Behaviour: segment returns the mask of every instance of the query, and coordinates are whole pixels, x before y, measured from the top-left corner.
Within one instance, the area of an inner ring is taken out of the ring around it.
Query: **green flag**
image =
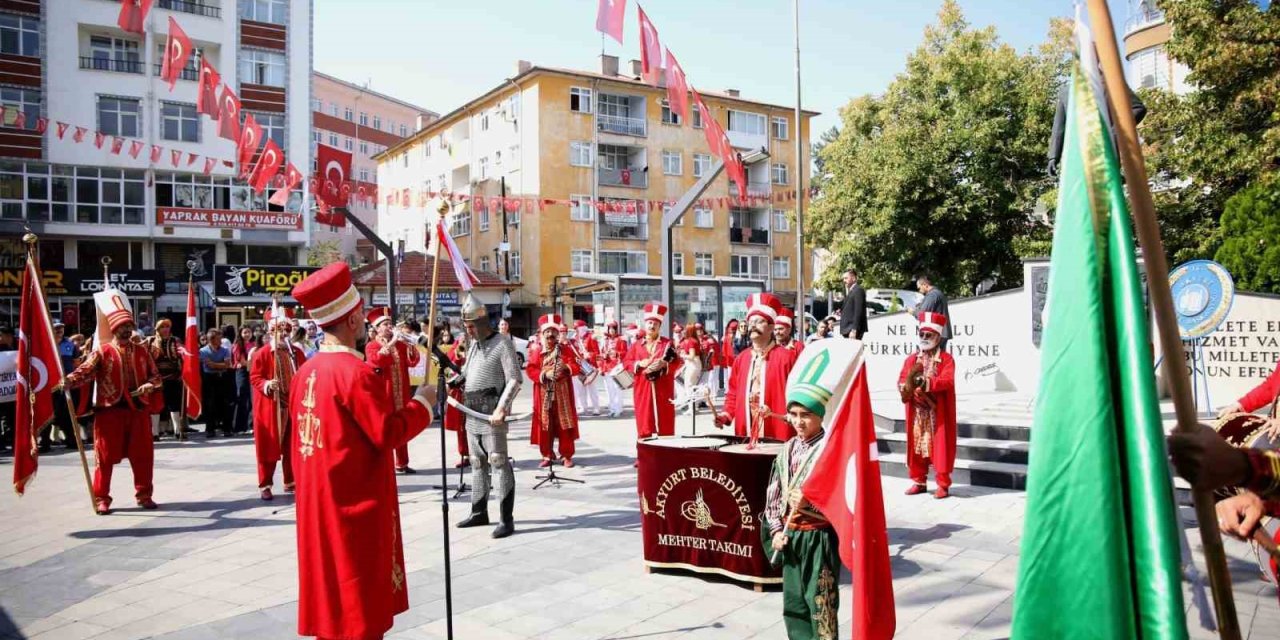
[[[1181,583],[1178,529],[1155,382],[1148,325],[1118,162],[1093,93],[1077,67],[1071,81],[1049,284],[1047,319],[1042,345],[1042,376],[1032,429],[1025,518],[1013,621],[1013,638],[1082,638],[1187,638]]]

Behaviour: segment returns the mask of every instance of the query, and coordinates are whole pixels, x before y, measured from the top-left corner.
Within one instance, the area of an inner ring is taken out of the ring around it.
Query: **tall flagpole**
[[[797,334],[802,344],[805,337],[805,304],[803,235],[804,189],[804,168],[802,136],[801,78],[799,0],[793,0],[794,18],[796,100],[795,109],[795,146],[796,184],[797,195],[796,202],[796,310],[799,317]]]
[[[449,501],[446,462],[446,453],[444,415],[441,415],[440,446],[441,450],[440,465],[442,501],[442,515],[446,619],[446,638],[453,640],[450,538],[449,525]],[[439,225],[444,224],[445,216],[451,210],[450,195],[442,189],[441,194],[441,202],[437,210],[437,218],[431,223],[437,246],[433,259],[429,303],[429,313],[427,319],[430,329],[428,341],[428,359],[437,352],[436,314],[439,265],[443,248],[440,238]],[[437,373],[437,379],[443,375],[444,362],[439,362]],[[425,380],[423,384],[431,384],[431,380]],[[440,397],[439,402],[444,403],[445,397]]]
[[[1163,370],[1176,408],[1178,433],[1194,433],[1199,426],[1168,279],[1168,265],[1158,226],[1143,157],[1137,138],[1136,123],[1128,103],[1129,88],[1125,83],[1113,25],[1106,0],[1088,0],[1088,9],[1111,113],[1115,126],[1118,150],[1125,178],[1131,215],[1146,265],[1147,282],[1163,355]],[[1193,490],[1193,501],[1216,608],[1220,637],[1224,640],[1238,640],[1241,635],[1231,588],[1231,580],[1217,523],[1213,495],[1210,491]]]

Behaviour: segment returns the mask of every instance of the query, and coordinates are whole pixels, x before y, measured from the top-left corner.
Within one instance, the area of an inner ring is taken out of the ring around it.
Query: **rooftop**
[[[438,118],[440,114],[434,111],[409,103],[405,101],[370,89],[364,86],[318,71],[313,71],[314,75],[325,79],[382,99],[389,101],[414,110],[434,118]]]

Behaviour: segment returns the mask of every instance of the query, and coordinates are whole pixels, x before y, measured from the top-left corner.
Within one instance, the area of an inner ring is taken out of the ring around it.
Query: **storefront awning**
[[[223,296],[214,298],[216,306],[255,306],[270,305],[272,301],[271,297],[259,296]],[[280,301],[281,305],[294,306],[299,305],[293,297],[283,297]]]

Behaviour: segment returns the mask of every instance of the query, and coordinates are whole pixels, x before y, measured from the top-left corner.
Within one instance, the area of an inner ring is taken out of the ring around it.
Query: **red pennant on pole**
[[[330,207],[342,207],[347,205],[341,194],[341,186],[348,178],[351,172],[352,154],[326,145],[317,145],[317,152],[316,177],[319,183],[317,189],[312,192]]]
[[[253,157],[262,141],[263,130],[252,114],[246,114],[237,142],[237,156],[240,167],[239,177],[243,178],[249,175],[252,169],[252,164]]]
[[[642,79],[647,83],[654,86],[659,86],[662,77],[663,57],[663,52],[656,29],[642,8],[637,5],[641,40]]]
[[[626,0],[598,0],[596,29],[602,33],[609,36],[622,45],[624,28]]]
[[[240,131],[240,120],[241,102],[230,86],[224,85],[219,102],[219,136],[234,142],[239,141]]]
[[[673,113],[679,113],[682,122],[688,119],[689,114],[688,93],[688,88],[685,74],[668,47],[666,51],[666,75],[669,107]]]
[[[220,111],[217,96],[217,88],[221,81],[219,74],[205,56],[201,56],[200,60],[199,85],[197,97],[197,113],[208,115],[214,120],[218,120]]]
[[[170,93],[174,90],[177,81],[183,68],[192,54],[192,42],[171,15],[168,22],[168,33],[160,77],[163,81],[168,82]]]
[[[270,180],[275,177],[283,160],[283,153],[273,140],[267,140],[259,159],[251,174],[249,182],[255,192],[260,193],[266,189]]]
[[[118,26],[124,31],[141,35],[145,34],[145,20],[154,0],[122,0],[117,22]]]
[[[14,488],[19,495],[23,494],[27,485],[33,480],[38,468],[39,434],[54,418],[54,389],[64,381],[57,346],[54,341],[47,303],[41,285],[42,277],[34,261],[28,256],[23,274],[19,310],[19,328],[16,367],[16,395],[14,447]]]

